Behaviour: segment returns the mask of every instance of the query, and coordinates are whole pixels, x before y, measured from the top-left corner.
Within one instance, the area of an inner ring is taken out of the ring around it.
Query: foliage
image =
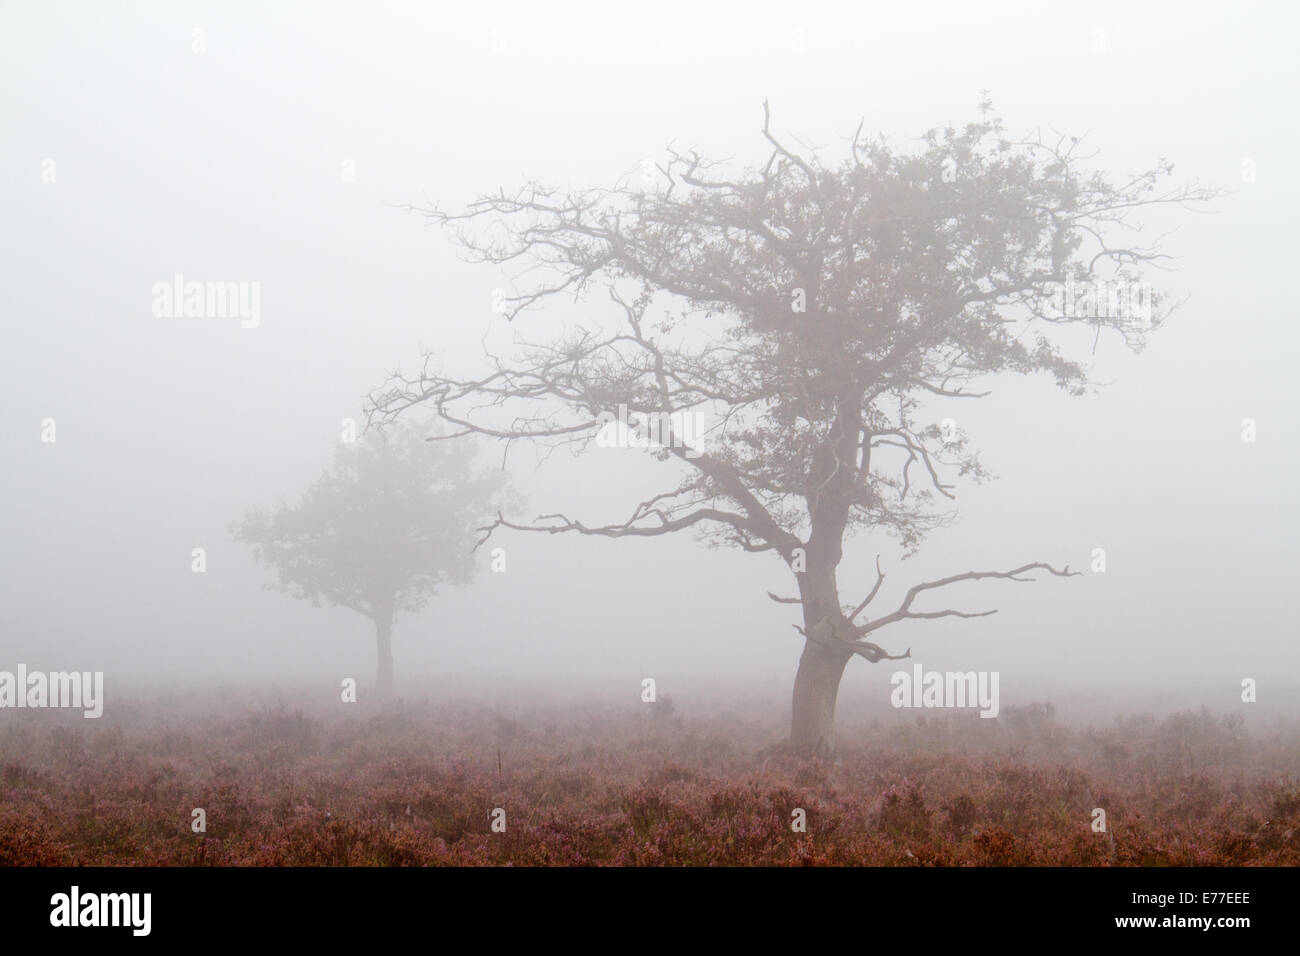
[[[295,505],[253,510],[230,527],[234,538],[253,547],[254,557],[277,572],[276,588],[318,606],[322,601],[350,608],[375,620],[396,611],[420,611],[444,583],[467,583],[474,573],[473,547],[475,525],[491,513],[504,480],[498,475],[474,475],[472,446],[423,440],[428,431],[409,424],[404,427],[368,431],[354,443],[340,444],[332,464]]]
[[[1300,736],[1292,724],[1254,737],[1205,712],[1118,722],[1111,728],[1072,728],[1041,720],[1008,724],[954,716],[903,721],[845,749],[838,763],[802,760],[764,745],[778,733],[765,708],[721,718],[682,718],[671,725],[622,708],[522,707],[509,715],[470,705],[410,706],[386,713],[248,706],[234,716],[219,708],[182,714],[126,703],[94,729],[59,713],[38,714],[0,734],[0,865],[1116,865],[1300,865]],[[492,833],[489,813],[498,806],[507,810],[507,832]],[[190,832],[193,807],[207,809],[207,833]],[[807,811],[807,833],[790,830],[793,809]],[[1106,809],[1108,832],[1092,832],[1092,812]]]

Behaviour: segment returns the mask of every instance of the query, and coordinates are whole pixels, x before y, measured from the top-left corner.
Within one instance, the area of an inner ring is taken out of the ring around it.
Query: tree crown
[[[1110,331],[1136,350],[1169,313],[1155,291],[1136,301],[1148,270],[1167,258],[1157,245],[1140,243],[1135,211],[1158,204],[1186,205],[1212,198],[1213,190],[1166,186],[1173,167],[1165,161],[1119,182],[1088,168],[1077,138],[1010,138],[986,102],[976,121],[929,131],[916,149],[900,150],[857,133],[838,164],[790,149],[773,134],[764,105],[767,164],[727,177],[722,164],[676,150],[637,183],[627,178],[612,188],[568,191],[530,184],[515,193],[484,196],[459,213],[424,210],[434,221],[454,227],[472,259],[521,269],[528,284],[502,301],[509,320],[543,301],[605,287],[615,305],[607,328],[577,327],[555,342],[523,343],[510,358],[490,355],[493,370],[482,378],[457,378],[431,371],[430,356],[418,376],[398,376],[372,398],[372,414],[386,421],[413,404],[428,403],[457,433],[586,445],[619,405],[640,416],[701,416],[708,436],[690,448],[670,431],[658,454],[685,465],[679,485],[635,506],[623,523],[594,527],[559,515],[526,529],[616,536],[662,534],[692,528],[713,540],[786,556],[802,546],[834,566],[845,531],[861,527],[885,529],[913,551],[927,531],[947,520],[937,499],[952,496],[951,475],[985,475],[963,436],[922,420],[922,403],[931,398],[978,398],[971,386],[997,373],[1045,373],[1072,394],[1089,386],[1087,366],[1055,340],[1060,327],[1084,325]],[[1087,293],[1092,308],[1072,308],[1071,286]],[[1116,290],[1120,308],[1097,308]]]
[[[354,443],[340,443],[332,463],[295,504],[251,511],[229,527],[235,540],[252,546],[255,558],[277,572],[275,588],[318,605],[322,602],[345,606],[374,619],[399,611],[419,611],[444,583],[467,583],[476,571],[472,553],[475,525],[495,509],[503,487],[503,476],[474,474],[472,446],[425,441],[428,429],[406,422],[400,427],[368,430]]]

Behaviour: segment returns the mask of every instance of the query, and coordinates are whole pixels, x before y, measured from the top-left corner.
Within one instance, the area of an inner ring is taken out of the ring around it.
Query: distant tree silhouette
[[[255,559],[277,572],[276,582],[268,586],[319,605],[322,601],[354,610],[374,622],[377,642],[377,695],[385,699],[392,694],[393,662],[391,642],[394,618],[400,612],[415,612],[424,608],[442,583],[458,584],[470,581],[475,571],[474,528],[501,506],[502,475],[475,476],[470,445],[425,441],[428,430],[406,422],[402,427],[367,431],[354,443],[340,444],[332,464],[295,505],[281,505],[270,510],[255,509],[229,526],[235,540],[252,546]]]
[[[978,399],[977,383],[997,374],[1046,374],[1070,394],[1088,389],[1087,368],[1058,340],[1061,327],[1081,325],[1116,334],[1135,350],[1170,311],[1158,293],[1137,308],[1105,308],[1105,289],[1128,291],[1166,256],[1140,238],[1132,215],[1145,206],[1207,201],[1214,190],[1164,186],[1173,168],[1166,162],[1120,181],[1084,168],[1077,139],[1010,138],[986,102],[973,123],[929,131],[915,148],[899,149],[857,131],[842,161],[827,165],[813,152],[788,148],[772,131],[764,104],[765,164],[732,174],[698,153],[669,150],[664,162],[608,187],[570,191],[533,184],[480,197],[463,211],[420,210],[453,229],[473,260],[511,268],[523,281],[498,301],[509,321],[531,306],[601,290],[613,303],[607,324],[589,321],[554,340],[491,356],[490,374],[457,378],[432,369],[396,377],[372,395],[371,420],[391,421],[412,406],[431,407],[460,434],[586,447],[619,407],[656,429],[666,482],[662,492],[628,507],[626,521],[599,525],[556,514],[527,522],[499,515],[491,527],[624,538],[694,531],[711,542],[779,556],[792,570],[798,596],[772,598],[801,607],[804,646],[794,685],[791,741],[798,753],[823,754],[830,746],[837,690],[848,659],[897,660],[876,642],[879,629],[904,620],[980,616],[954,609],[921,610],[913,602],[958,582],[1070,573],[1040,561],[1003,571],[970,571],[914,585],[895,609],[865,619],[885,577],[881,571],[858,602],[842,604],[837,573],[846,536],[857,531],[889,532],[911,554],[929,531],[950,519],[935,503],[953,497],[953,476],[985,477],[963,434],[936,424],[923,400]],[[673,421],[702,416],[709,432],[691,444]]]

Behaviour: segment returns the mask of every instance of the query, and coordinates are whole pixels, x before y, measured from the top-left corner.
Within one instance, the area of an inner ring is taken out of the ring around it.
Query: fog
[[[957,484],[957,519],[903,561],[896,541],[871,533],[850,539],[838,578],[846,601],[869,591],[880,554],[891,607],[909,584],[970,570],[1046,561],[1084,571],[1078,578],[964,584],[959,606],[1000,613],[973,620],[904,621],[876,636],[882,646],[940,670],[999,670],[1006,701],[1122,697],[1124,709],[1237,706],[1243,678],[1259,680],[1261,705],[1292,705],[1300,657],[1290,605],[1297,563],[1296,472],[1292,226],[1299,212],[1295,42],[1300,14],[1284,4],[868,5],[756,3],[725,5],[352,4],[7,4],[0,39],[0,187],[5,298],[0,469],[0,668],[104,671],[108,711],[123,688],[337,688],[340,678],[373,679],[374,629],[363,617],[263,589],[271,574],[229,537],[227,523],[253,507],[296,498],[331,460],[344,418],[365,422],[365,397],[432,347],[448,371],[478,371],[485,337],[554,330],[601,304],[551,302],[505,329],[491,302],[504,270],[465,261],[448,234],[407,205],[461,209],[477,196],[536,180],[563,187],[609,186],[670,145],[761,167],[764,100],[779,135],[838,162],[859,123],[899,144],[973,116],[984,90],[1012,132],[1052,129],[1086,138],[1098,168],[1129,174],[1168,156],[1177,182],[1223,187],[1225,194],[1194,213],[1154,209],[1143,220],[1176,259],[1153,278],[1182,305],[1139,356],[1104,338],[1089,362],[1103,388],[1070,398],[1042,376],[992,378],[990,398],[960,406],[961,423],[997,480]],[[774,555],[702,547],[691,534],[624,540],[498,531],[508,568],[442,591],[424,612],[398,618],[393,644],[399,693],[636,697],[646,676],[679,701],[759,691],[786,700],[803,645],[797,612],[766,597],[791,592],[790,573]],[[592,522],[609,521],[664,486],[658,464],[642,451],[600,448],[578,457],[515,446],[505,463],[526,519],[556,511]],[[174,278],[260,282],[260,320],[156,318],[152,287]],[[845,708],[886,699],[894,664],[851,660],[839,698]],[[483,467],[501,467],[501,449],[484,442]],[[1106,573],[1091,572],[1094,548],[1106,549]],[[192,549],[206,549],[206,572],[192,571]],[[1242,442],[1244,418],[1257,422],[1257,441]],[[55,420],[57,441],[42,441],[43,420]]]

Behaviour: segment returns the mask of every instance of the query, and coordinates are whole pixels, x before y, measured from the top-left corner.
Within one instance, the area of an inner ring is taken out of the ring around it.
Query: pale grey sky
[[[1164,287],[1188,301],[1140,357],[1103,342],[1095,363],[1107,389],[1071,400],[1042,380],[994,382],[995,396],[959,412],[998,481],[959,489],[961,520],[903,565],[892,542],[855,539],[840,575],[846,599],[869,587],[880,550],[893,587],[969,569],[1047,560],[1087,569],[1093,547],[1107,548],[1108,573],[1063,581],[970,585],[964,605],[1002,608],[992,619],[901,623],[879,641],[939,669],[1000,669],[1008,699],[1051,686],[1206,688],[1230,702],[1241,677],[1295,681],[1300,660],[1290,603],[1297,563],[1295,355],[1300,342],[1291,298],[1300,142],[1295,130],[1297,10],[1290,4],[774,4],[382,4],[6,3],[0,7],[0,265],[6,290],[0,395],[0,665],[105,670],[109,676],[307,680],[374,672],[368,621],[259,590],[265,575],[225,533],[226,522],[250,506],[297,494],[329,459],[340,423],[395,366],[412,367],[423,345],[475,363],[501,274],[460,261],[448,238],[399,204],[437,202],[447,208],[532,178],[563,185],[606,185],[671,143],[747,163],[763,158],[761,102],[768,98],[781,134],[837,156],[859,121],[901,143],[935,125],[969,119],[985,89],[1013,131],[1045,126],[1088,137],[1100,167],[1124,174],[1169,156],[1179,179],[1228,187],[1212,214],[1148,217],[1178,260]],[[790,588],[777,558],[699,548],[690,538],[614,541],[507,537],[508,571],[447,594],[396,630],[398,682],[426,675],[507,681],[587,678],[596,683],[764,681],[789,686],[801,646],[794,613],[763,596]],[[558,454],[537,472],[520,453],[515,480],[537,511],[601,509],[657,489],[654,461],[611,448],[589,465]],[[161,320],[151,314],[151,286],[174,276],[262,283],[261,322]],[[887,685],[889,666],[853,661],[841,697]],[[190,573],[191,548],[207,548],[208,573]],[[1258,442],[1241,443],[1244,417],[1258,420]],[[45,417],[57,419],[57,443],[39,441]],[[564,322],[558,305],[538,321]]]

